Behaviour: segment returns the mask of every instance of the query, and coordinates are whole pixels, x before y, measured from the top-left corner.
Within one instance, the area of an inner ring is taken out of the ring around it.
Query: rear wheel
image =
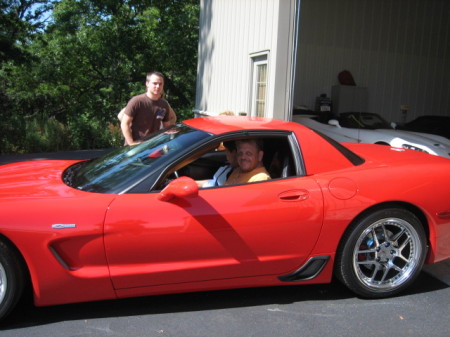
[[[336,276],[351,290],[361,296],[371,298],[379,298],[391,296],[404,290],[416,279],[422,268],[426,254],[426,238],[422,225],[416,216],[407,210],[396,208],[391,208],[373,212],[350,227],[344,236],[337,254],[335,268]]]
[[[17,303],[23,293],[25,281],[25,274],[22,267],[23,265],[17,254],[9,245],[2,241],[0,241],[0,320],[7,316]]]

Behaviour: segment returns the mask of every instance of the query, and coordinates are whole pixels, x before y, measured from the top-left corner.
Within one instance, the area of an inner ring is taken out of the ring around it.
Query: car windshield
[[[372,129],[370,130],[379,129],[392,129],[388,122],[386,121],[380,116],[374,113],[360,112],[362,113],[356,112],[349,112],[345,113],[340,113],[339,118],[339,124],[343,127],[349,128],[366,129]]]
[[[89,161],[78,163],[67,169],[63,176],[64,182],[70,186],[84,191],[104,193],[118,193],[139,180],[155,171],[155,169],[172,159],[204,139],[212,135],[205,132],[191,128],[183,124],[178,124],[160,131],[138,145],[128,146],[118,149],[102,157]]]

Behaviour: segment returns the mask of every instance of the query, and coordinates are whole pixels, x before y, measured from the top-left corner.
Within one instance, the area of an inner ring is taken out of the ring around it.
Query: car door
[[[308,176],[240,185],[206,189],[200,189],[197,196],[161,201],[157,199],[158,193],[140,194],[124,194],[117,197],[108,210],[105,220],[105,247],[114,288],[119,289],[166,284],[269,275],[279,275],[291,272],[304,263],[315,244],[322,226],[323,210],[322,194],[316,182]]]

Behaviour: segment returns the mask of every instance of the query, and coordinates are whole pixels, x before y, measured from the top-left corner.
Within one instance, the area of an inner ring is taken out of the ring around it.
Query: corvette
[[[377,114],[365,112],[348,112],[344,113],[340,113],[338,117],[331,116],[303,115],[294,115],[293,119],[294,121],[307,126],[328,136],[339,142],[360,142],[364,143],[386,145],[419,151],[450,158],[450,140],[439,135],[401,130],[395,128]]]
[[[435,263],[450,257],[450,159],[406,149],[355,143],[341,144],[297,123],[260,118],[227,116],[191,119],[159,131],[138,145],[120,148],[97,159],[80,161],[52,160],[15,163],[0,166],[0,317],[4,318],[30,288],[37,306],[162,294],[249,287],[320,283],[329,283],[334,275],[357,295],[364,298],[379,298],[397,295],[414,282],[424,263]],[[258,138],[264,142],[264,164],[271,176],[272,180],[236,185],[199,188],[195,181],[210,178],[226,159],[220,143],[244,138]]]

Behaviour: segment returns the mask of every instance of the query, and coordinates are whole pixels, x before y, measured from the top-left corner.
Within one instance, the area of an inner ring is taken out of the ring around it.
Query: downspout
[[[293,25],[294,25],[293,44],[293,51],[291,54],[291,65],[290,88],[288,102],[288,108],[285,116],[285,120],[292,121],[294,93],[296,80],[296,73],[298,50],[299,41],[300,19],[300,14],[301,0],[295,0],[294,6],[294,10],[295,14]]]

